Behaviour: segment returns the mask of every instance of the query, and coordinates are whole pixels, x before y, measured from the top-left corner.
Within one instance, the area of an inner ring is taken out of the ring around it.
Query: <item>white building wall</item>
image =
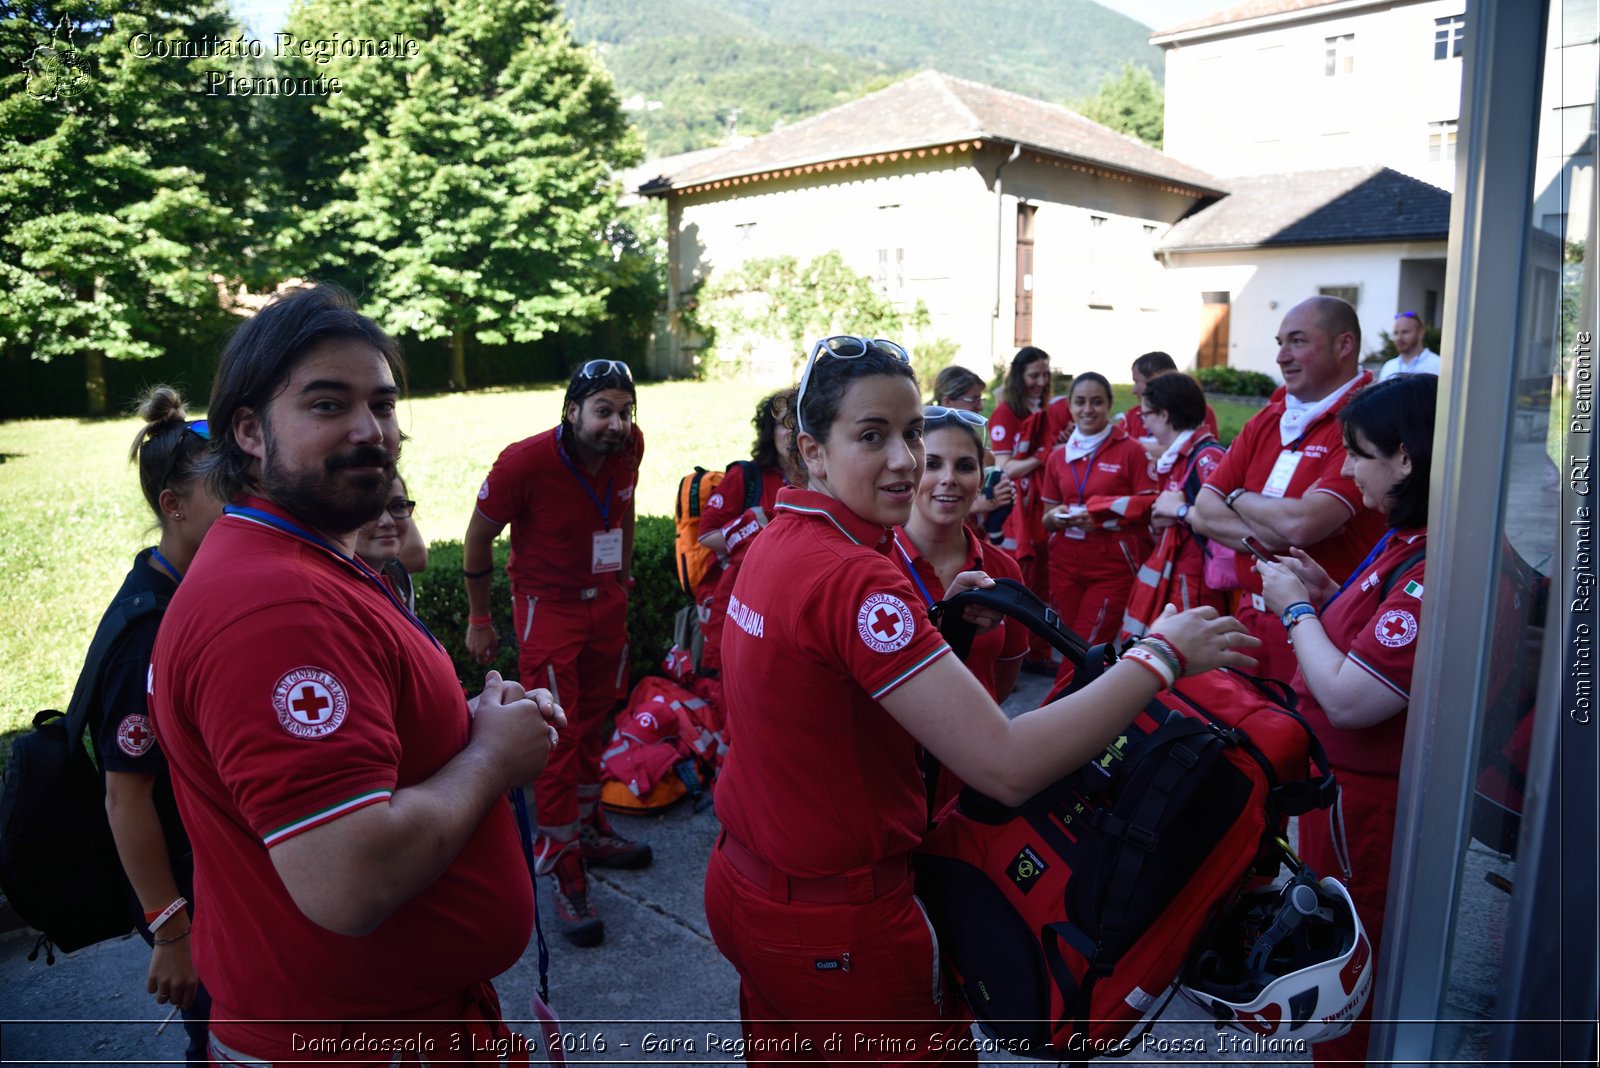
[[[1405,259],[1444,259],[1444,241],[1281,249],[1258,249],[1208,253],[1174,253],[1169,257],[1168,276],[1175,290],[1188,296],[1174,299],[1173,329],[1162,348],[1171,353],[1181,368],[1193,368],[1200,339],[1201,292],[1222,291],[1230,293],[1228,365],[1241,369],[1264,372],[1281,381],[1276,366],[1278,328],[1290,308],[1325,287],[1357,287],[1356,311],[1362,323],[1362,358],[1377,354],[1384,344],[1379,332],[1391,332],[1394,315],[1401,307],[1401,261]]]
[[[1255,174],[1381,163],[1449,190],[1454,184],[1454,164],[1448,158],[1430,159],[1430,132],[1445,137],[1459,117],[1462,59],[1434,59],[1436,20],[1464,13],[1466,0],[1424,0],[1418,3],[1338,4],[1287,19],[1262,19],[1232,24],[1219,35],[1163,43],[1166,50],[1166,152],[1218,175]],[[1336,48],[1335,73],[1327,74],[1330,47]],[[1330,46],[1331,38],[1351,38]]]

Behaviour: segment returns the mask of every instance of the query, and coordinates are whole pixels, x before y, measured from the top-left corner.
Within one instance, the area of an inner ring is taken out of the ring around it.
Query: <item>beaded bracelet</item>
[[[1178,677],[1184,677],[1188,671],[1188,664],[1186,658],[1174,643],[1158,632],[1151,632],[1145,640],[1164,649],[1174,663]]]

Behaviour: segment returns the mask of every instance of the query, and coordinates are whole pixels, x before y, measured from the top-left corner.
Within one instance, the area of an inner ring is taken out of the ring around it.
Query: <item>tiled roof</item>
[[[1060,106],[933,71],[925,71],[868,96],[776,130],[741,149],[735,149],[671,176],[671,188],[679,189],[720,180],[845,159],[968,142],[990,140],[1021,145],[1051,156],[1081,161],[1126,174],[1145,177],[1201,193],[1221,193],[1222,188],[1211,175]]]
[[[1156,31],[1151,37],[1152,43],[1157,43],[1158,39],[1195,30],[1226,26],[1255,19],[1288,14],[1341,2],[1341,0],[1246,0],[1246,2],[1194,19]]]
[[[1449,230],[1450,193],[1383,166],[1365,166],[1327,170],[1252,176],[1225,180],[1232,193],[1175,224],[1160,243],[1163,252],[1365,242],[1445,239]]]

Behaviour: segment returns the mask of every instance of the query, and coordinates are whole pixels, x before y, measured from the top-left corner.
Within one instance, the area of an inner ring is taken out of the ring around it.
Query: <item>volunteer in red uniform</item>
[[[1187,516],[1192,529],[1239,551],[1237,569],[1243,592],[1237,616],[1263,642],[1262,667],[1266,676],[1287,680],[1295,669],[1294,659],[1276,617],[1266,611],[1252,557],[1241,539],[1247,536],[1268,553],[1281,554],[1294,547],[1303,549],[1331,574],[1348,574],[1382,534],[1383,516],[1362,505],[1360,492],[1342,472],[1346,454],[1338,420],[1341,407],[1372,380],[1372,374],[1358,371],[1360,326],[1353,307],[1337,297],[1318,296],[1298,304],[1287,313],[1279,330],[1277,363],[1285,379],[1285,390],[1245,425]]]
[[[748,508],[743,505],[748,495],[744,466],[732,465],[701,509],[699,541],[715,553],[721,568],[708,601],[702,607],[701,630],[704,641],[701,662],[701,674],[720,675],[720,646],[727,605],[744,551],[771,518],[779,489],[788,483],[780,463],[788,448],[791,431],[783,422],[794,395],[794,389],[784,389],[763,398],[752,421],[757,433],[751,457],[760,473],[761,481],[758,503]]]
[[[1161,351],[1152,351],[1139,356],[1131,365],[1132,390],[1135,400],[1134,405],[1116,417],[1130,437],[1140,442],[1152,460],[1157,459],[1164,450],[1144,421],[1141,403],[1149,380],[1157,375],[1177,371],[1176,363],[1170,355]],[[1215,438],[1218,434],[1218,426],[1215,414],[1208,404],[1204,404],[1203,428]]]
[[[161,1007],[169,1003],[181,1008],[187,1037],[186,1062],[191,1065],[207,1064],[207,1024],[211,999],[198,977],[189,940],[195,900],[192,850],[175,802],[171,772],[150,726],[146,683],[161,614],[155,612],[129,624],[104,657],[98,678],[82,682],[97,698],[87,717],[104,777],[108,821],[123,868],[136,900],[129,903],[142,935],[152,946],[145,987]],[[144,420],[129,455],[138,466],[141,489],[159,525],[160,543],[140,553],[112,603],[137,595],[148,595],[164,608],[188,570],[203,537],[221,513],[222,505],[199,476],[197,468],[207,446],[208,423],[186,419],[182,398],[169,386],[156,386],[140,401],[139,416]]]
[[[967,1034],[968,1014],[943,987],[932,931],[914,896],[909,859],[926,826],[926,797],[917,759],[922,745],[964,781],[1008,804],[1021,801],[1101,750],[1174,672],[1154,643],[1143,644],[1086,690],[1010,721],[939,637],[897,550],[893,527],[910,519],[923,462],[923,410],[906,353],[891,342],[838,336],[818,342],[802,376],[796,406],[796,471],[806,482],[780,491],[776,517],[749,551],[734,590],[724,640],[724,688],[734,739],[717,792],[724,832],[709,864],[705,894],[709,926],[720,949],[739,971],[748,1060],[976,1060],[972,1052],[933,1048]],[[1248,666],[1250,641],[1236,621],[1202,609],[1162,619],[1163,632],[1196,672],[1223,663]],[[949,584],[952,593],[990,580],[968,571]]]
[[[1043,600],[1049,601],[1048,542],[1041,520],[1040,471],[1054,442],[1042,441],[1050,396],[1050,355],[1042,349],[1026,345],[1014,355],[989,422],[990,447],[996,464],[1015,485],[1015,501],[1005,522],[1003,546],[1021,566],[1026,586]],[[1024,662],[1024,670],[1046,674],[1054,674],[1054,652],[1043,639],[1030,635],[1030,651]]]
[[[494,540],[507,525],[511,526],[510,576],[520,675],[525,687],[547,686],[568,712],[571,742],[554,750],[534,786],[538,827],[535,852],[539,874],[553,874],[557,924],[575,945],[594,946],[604,939],[604,927],[588,888],[588,867],[640,868],[652,862],[651,848],[616,834],[599,803],[606,716],[626,694],[630,664],[626,622],[632,567],[636,485],[644,447],[643,434],[633,422],[636,394],[630,370],[623,361],[600,359],[583,363],[569,381],[560,425],[506,447],[483,483],[463,541],[463,563],[469,600],[468,649],[482,665],[492,662],[499,644],[488,604]]]
[[[1139,402],[1144,426],[1163,450],[1155,460],[1156,477],[1161,489],[1150,510],[1151,531],[1160,541],[1150,560],[1160,557],[1172,560],[1168,600],[1182,609],[1210,603],[1221,612],[1225,607],[1221,594],[1207,589],[1203,583],[1204,547],[1187,523],[1200,488],[1226,455],[1213,433],[1205,428],[1202,413],[1209,411],[1201,386],[1189,375],[1170,370],[1150,378]]]
[[[1301,710],[1324,745],[1340,786],[1343,842],[1337,841],[1333,821],[1319,813],[1300,817],[1300,854],[1318,874],[1342,876],[1346,844],[1351,874],[1347,886],[1377,958],[1380,953],[1410,688],[1423,607],[1426,530],[1437,382],[1433,375],[1402,376],[1368,387],[1350,401],[1340,414],[1347,453],[1342,474],[1356,485],[1366,506],[1385,516],[1390,530],[1340,587],[1309,555],[1296,549],[1276,563],[1257,563],[1268,608],[1281,618],[1299,667],[1292,679]],[[1356,1027],[1341,1038],[1312,1047],[1318,1063],[1365,1061],[1372,1004],[1370,1000]]]
[[[1075,427],[1066,445],[1051,452],[1042,480],[1045,529],[1051,532],[1050,557],[1052,602],[1066,626],[1092,644],[1111,640],[1117,634],[1138,568],[1152,550],[1147,524],[1156,486],[1150,463],[1142,447],[1111,421],[1111,386],[1103,376],[1090,372],[1076,376],[1069,396]]]
[[[1001,471],[996,481],[982,490],[969,511],[968,523],[978,535],[997,545],[1003,540],[1003,522],[1016,496],[1015,483]],[[944,368],[935,376],[930,405],[982,414],[985,389],[984,380],[969,369],[953,365]],[[982,444],[982,465],[997,467],[987,437]]]
[[[212,527],[172,600],[157,637],[149,678],[156,733],[172,769],[179,807],[195,848],[198,908],[191,938],[196,965],[214,999],[209,1052],[213,1063],[390,1063],[394,1042],[411,1041],[450,1057],[507,1036],[490,979],[517,961],[532,932],[533,896],[506,793],[536,775],[561,717],[546,691],[530,694],[490,672],[483,693],[468,705],[446,650],[353,552],[354,533],[384,508],[401,439],[396,412],[401,365],[396,344],[334,287],[317,286],[278,298],[238,329],[222,354],[212,389],[207,476],[216,497],[234,501]]]
[[[415,590],[412,575],[427,569],[427,547],[414,518],[416,502],[410,498],[403,478],[397,474],[391,485],[390,496],[380,517],[358,530],[355,544],[356,554],[384,578],[409,609],[415,611]]]

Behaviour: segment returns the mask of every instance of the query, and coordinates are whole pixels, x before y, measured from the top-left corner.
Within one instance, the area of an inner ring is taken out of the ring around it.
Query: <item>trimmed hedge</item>
[[[1191,373],[1205,391],[1244,397],[1270,397],[1277,387],[1277,383],[1268,375],[1258,372],[1240,370],[1226,365],[1197,369]]]
[[[678,586],[674,564],[675,524],[669,516],[641,516],[636,523],[633,572],[638,584],[631,596],[628,615],[628,635],[633,657],[632,673],[635,680],[653,670],[672,643],[673,616],[689,601]],[[417,614],[443,644],[450,655],[466,691],[476,693],[486,669],[471,659],[465,648],[468,608],[462,572],[462,543],[456,539],[429,543],[429,569],[415,577]],[[491,589],[491,614],[502,645],[492,667],[508,678],[517,678],[516,634],[512,622],[512,595],[505,569],[509,553],[508,539],[502,538],[495,543],[495,566]]]

